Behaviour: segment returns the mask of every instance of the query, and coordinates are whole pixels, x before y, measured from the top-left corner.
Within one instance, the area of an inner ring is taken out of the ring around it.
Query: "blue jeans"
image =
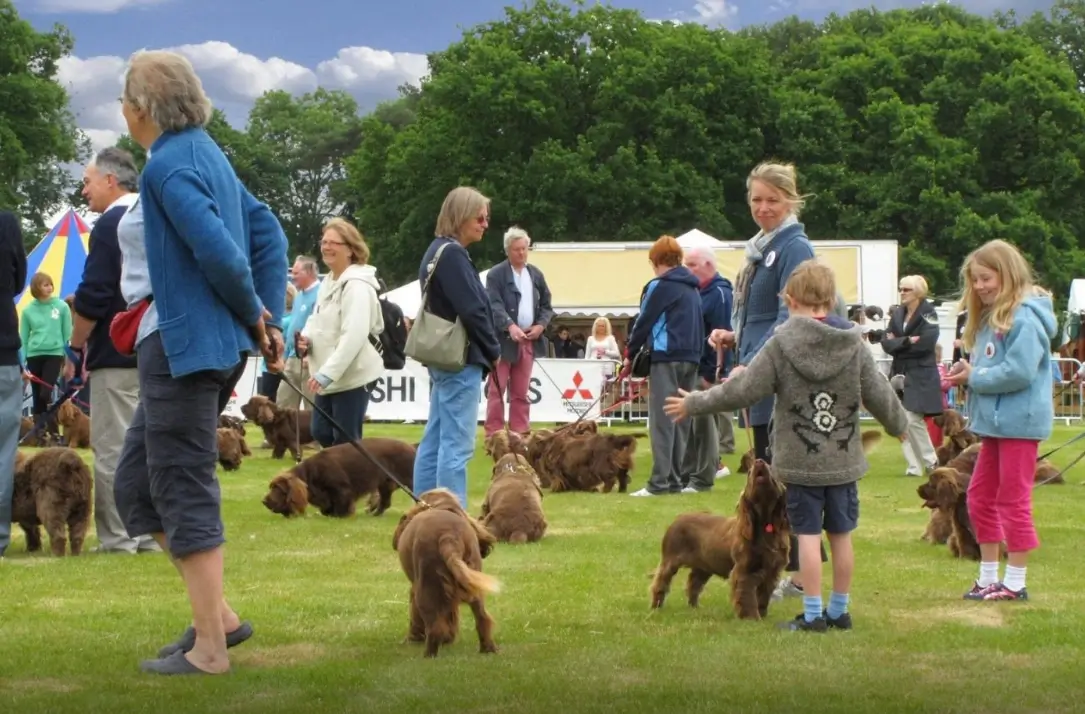
[[[2,555],[10,543],[15,461],[19,439],[24,392],[24,386],[21,369],[18,365],[0,366],[0,555]]]
[[[433,368],[428,369],[432,387],[428,419],[416,455],[413,474],[414,491],[419,494],[434,488],[445,487],[455,494],[463,508],[467,509],[467,463],[474,454],[482,389],[482,369],[476,365],[467,365],[461,372],[450,372]]]
[[[369,391],[364,386],[330,394],[314,394],[314,403],[326,413],[341,427],[347,431],[346,435],[326,419],[316,409],[312,412],[310,429],[313,437],[324,448],[334,445],[351,443],[362,438],[364,420],[369,400]]]

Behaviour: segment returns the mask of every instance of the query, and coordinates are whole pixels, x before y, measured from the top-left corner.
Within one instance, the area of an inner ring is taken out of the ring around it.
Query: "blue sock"
[[[831,594],[827,614],[829,618],[836,619],[846,613],[849,601],[849,594],[845,593],[843,594],[833,591]]]
[[[803,595],[804,617],[807,622],[812,622],[823,615],[823,602],[820,595],[815,596]]]

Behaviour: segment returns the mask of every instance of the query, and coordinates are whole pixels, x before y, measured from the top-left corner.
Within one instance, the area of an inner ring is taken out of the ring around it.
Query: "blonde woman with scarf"
[[[734,349],[737,345],[737,364],[729,375],[733,377],[749,364],[780,325],[788,319],[789,313],[781,294],[793,270],[804,261],[814,258],[814,250],[798,217],[805,200],[798,192],[795,167],[789,164],[762,163],[752,171],[746,182],[751,215],[761,230],[745,244],[746,262],[738,275],[733,295],[732,322],[734,333],[716,329],[709,338],[715,347],[724,344]],[[752,430],[756,458],[770,462],[771,417],[775,398],[770,396],[748,409],[748,425]],[[798,579],[798,541],[792,535],[791,550],[787,571],[795,574],[778,583],[773,599],[778,601],[785,595],[798,596],[804,594]],[[823,546],[822,561],[828,560]]]

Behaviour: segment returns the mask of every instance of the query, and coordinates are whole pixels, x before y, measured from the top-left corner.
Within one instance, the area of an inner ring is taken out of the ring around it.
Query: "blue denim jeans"
[[[337,424],[349,433],[344,434],[319,412],[313,409],[311,419],[311,433],[315,440],[324,448],[334,445],[347,444],[362,438],[364,425],[364,420],[369,400],[369,391],[363,386],[352,389],[325,395],[321,394],[314,395],[314,403],[332,418]]]
[[[0,555],[2,555],[10,543],[15,461],[19,439],[24,393],[24,386],[21,369],[18,365],[0,366]]]
[[[416,456],[413,475],[415,492],[419,494],[434,488],[445,487],[455,494],[463,507],[467,509],[467,463],[474,454],[482,389],[482,369],[476,365],[469,365],[459,372],[449,372],[433,368],[428,369],[432,387],[429,415]]]

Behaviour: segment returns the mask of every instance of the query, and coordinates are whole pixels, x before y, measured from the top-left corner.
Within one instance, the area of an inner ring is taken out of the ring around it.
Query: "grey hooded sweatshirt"
[[[690,416],[741,409],[775,394],[771,450],[773,472],[783,483],[810,486],[842,485],[860,480],[869,467],[861,444],[860,411],[863,407],[895,437],[905,432],[907,421],[905,410],[863,342],[861,326],[832,315],[822,319],[793,316],[781,325],[745,370],[733,378],[706,391],[690,394],[685,400]]]

